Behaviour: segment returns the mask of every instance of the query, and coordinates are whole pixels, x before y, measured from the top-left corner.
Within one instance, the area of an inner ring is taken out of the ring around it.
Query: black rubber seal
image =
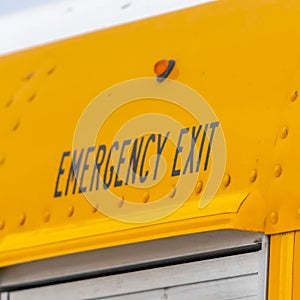
[[[169,64],[168,67],[164,73],[156,77],[157,81],[158,82],[160,83],[164,81],[169,75],[173,69],[175,65],[175,60],[169,60]]]

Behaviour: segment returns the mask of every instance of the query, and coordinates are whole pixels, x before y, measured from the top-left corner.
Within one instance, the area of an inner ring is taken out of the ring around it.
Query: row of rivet
[[[27,217],[25,213],[21,213],[19,216],[18,221],[19,226],[23,226],[26,223]],[[49,222],[51,215],[49,211],[48,210],[44,212],[43,217],[44,222]],[[72,217],[74,213],[74,207],[72,204],[67,210],[67,214],[66,212],[67,217]],[[0,223],[0,230],[2,230],[4,229],[6,224],[4,220],[1,220]]]
[[[270,219],[272,224],[276,224],[278,222],[279,216],[277,212],[276,211],[272,211],[270,215]],[[279,177],[281,176],[282,172],[282,168],[280,164],[276,164],[274,168],[274,176],[278,178]],[[292,102],[292,103],[296,101],[299,95],[299,94],[298,90],[294,90],[296,91],[293,91],[290,98],[290,102]],[[281,137],[282,139],[286,139],[288,135],[289,131],[288,127],[286,126],[284,126],[281,133]],[[300,218],[300,207],[297,211],[297,217]]]
[[[31,72],[23,78],[22,79],[22,80],[27,81],[31,79],[35,74],[35,72]],[[17,130],[20,126],[20,120],[18,119],[14,125],[12,127],[12,131],[17,131]],[[36,97],[37,96],[36,93],[32,93],[27,100],[28,102],[32,102]],[[6,104],[6,108],[9,108],[13,102],[16,100],[13,98],[14,97],[10,98]],[[4,156],[2,157],[0,157],[0,167],[3,166],[6,160],[6,157]],[[56,67],[54,66],[47,71],[47,75],[50,75],[55,71]],[[1,231],[1,227],[0,225],[0,229]]]
[[[25,81],[29,81],[35,74],[35,72],[31,71],[28,75],[23,78],[21,78]],[[33,101],[36,97],[37,95],[34,91],[27,99],[27,100],[29,103]],[[8,108],[15,102],[15,98],[13,97],[11,98],[10,98],[6,104],[6,108]],[[12,131],[16,131],[19,128],[20,124],[20,120],[17,120],[15,124],[13,125],[12,130]],[[56,67],[52,67],[47,71],[47,75],[49,76],[55,71]]]
[[[195,188],[195,192],[196,194],[200,194],[203,188],[203,181],[199,180],[196,185]],[[224,175],[223,183],[224,187],[228,187],[231,181],[231,178],[229,174]],[[23,213],[19,216],[19,225],[22,226],[25,224],[26,220],[26,215],[27,214]],[[250,182],[254,182],[256,180],[257,176],[257,171],[255,168],[250,174]],[[143,199],[143,203],[148,203],[148,202],[150,198],[150,192],[146,191],[143,196],[142,201]],[[71,218],[74,213],[74,207],[72,204],[67,210],[67,216]],[[45,211],[43,217],[44,222],[49,222],[51,215],[49,211]],[[176,193],[176,187],[177,186],[173,185],[173,189],[169,195],[170,199],[174,197]],[[119,204],[119,209],[123,206],[125,201],[125,197],[123,195],[122,198]],[[5,221],[0,221],[0,230],[4,229],[5,225]],[[93,212],[97,212],[99,208],[95,207],[93,207]]]

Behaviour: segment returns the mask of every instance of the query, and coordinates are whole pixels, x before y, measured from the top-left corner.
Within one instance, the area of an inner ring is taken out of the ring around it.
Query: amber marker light
[[[156,76],[157,82],[161,82],[165,80],[169,75],[173,69],[175,65],[175,60],[170,60],[162,59],[156,63],[154,67],[154,71],[157,76],[157,78]]]

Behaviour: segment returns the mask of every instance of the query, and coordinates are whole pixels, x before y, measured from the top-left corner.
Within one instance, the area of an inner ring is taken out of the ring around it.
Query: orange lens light
[[[169,61],[165,59],[159,61],[155,64],[154,68],[154,71],[157,76],[161,76],[162,75],[167,71],[169,65]]]
[[[169,75],[173,69],[175,64],[175,60],[168,60],[164,59],[157,62],[154,67],[154,71],[157,76],[157,78],[156,76],[157,82],[163,82]]]

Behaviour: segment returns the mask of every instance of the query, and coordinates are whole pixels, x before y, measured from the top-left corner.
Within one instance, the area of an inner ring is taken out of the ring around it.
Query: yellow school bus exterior
[[[24,44],[4,50],[0,58],[0,267],[0,299],[264,299],[277,300],[300,299],[300,150],[300,64],[300,29],[299,25],[300,2],[296,0],[271,0],[251,1],[237,0],[199,1],[148,4],[144,1],[105,1],[101,4],[91,1],[79,15],[80,5],[74,1],[41,7],[36,11],[46,15],[61,9],[57,16],[67,28],[62,36],[54,34],[59,19],[38,18],[33,28],[44,27],[53,31],[53,39],[44,40],[45,34],[24,29],[28,37]],[[82,26],[100,12],[103,24]],[[39,15],[33,10],[20,13],[19,17]],[[72,13],[76,24],[71,26]],[[35,38],[40,41],[25,44]]]

